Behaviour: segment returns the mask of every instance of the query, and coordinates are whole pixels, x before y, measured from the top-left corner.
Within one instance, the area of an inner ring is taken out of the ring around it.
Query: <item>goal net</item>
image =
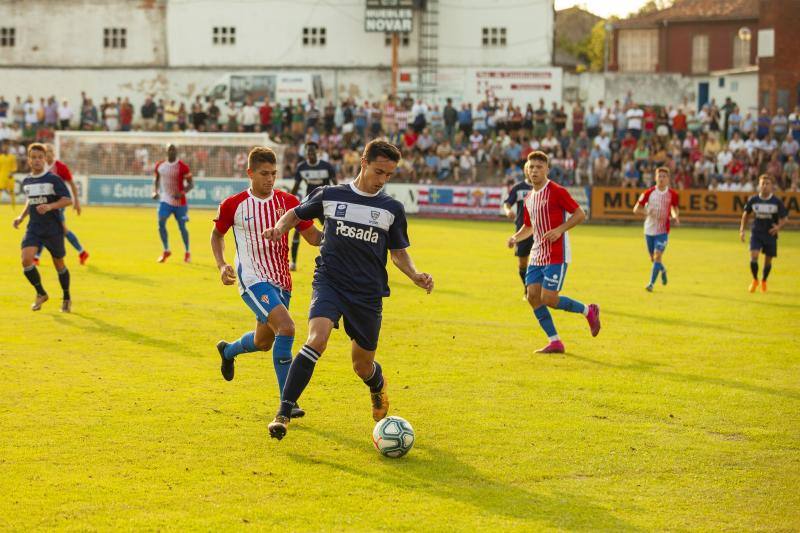
[[[283,159],[283,146],[272,141],[267,134],[227,133],[174,133],[152,132],[99,132],[57,131],[55,138],[56,156],[72,169],[73,174],[85,176],[124,177],[153,177],[155,163],[166,158],[166,148],[169,143],[175,145],[180,159],[187,163],[195,178],[246,178],[247,154],[255,146],[268,146],[277,153],[280,170]]]

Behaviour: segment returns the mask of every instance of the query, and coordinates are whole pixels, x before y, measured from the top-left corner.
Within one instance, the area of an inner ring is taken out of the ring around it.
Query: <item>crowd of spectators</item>
[[[0,95],[0,137],[20,146],[34,140],[50,140],[56,129],[124,131],[221,132],[267,132],[284,147],[285,176],[303,155],[303,145],[310,140],[319,144],[321,157],[333,163],[343,177],[357,174],[360,150],[371,138],[384,137],[402,149],[403,157],[396,180],[409,182],[463,184],[497,184],[522,178],[522,167],[529,152],[539,149],[551,154],[551,178],[564,185],[618,185],[626,187],[650,186],[656,166],[670,167],[676,187],[754,191],[757,176],[768,172],[781,190],[798,190],[800,183],[800,105],[787,115],[781,108],[772,116],[763,108],[758,114],[742,110],[728,98],[721,106],[713,100],[698,110],[686,102],[680,106],[639,105],[630,93],[622,102],[546,106],[542,99],[537,104],[489,101],[456,105],[449,99],[441,106],[406,97],[359,103],[353,99],[319,104],[312,99],[282,103],[247,100],[241,104],[228,103],[220,108],[215,101],[198,97],[190,103],[148,97],[137,111],[127,98],[94,100],[84,94],[80,106],[74,110],[68,101],[16,97],[8,102]],[[236,154],[226,157],[227,163],[213,165],[209,154],[197,160],[212,165],[200,173],[210,176],[225,172],[229,165],[237,175]]]

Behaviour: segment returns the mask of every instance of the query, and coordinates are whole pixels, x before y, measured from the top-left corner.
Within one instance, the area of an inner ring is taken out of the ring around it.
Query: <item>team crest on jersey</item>
[[[276,210],[277,214],[279,218],[283,216],[286,213],[285,208],[281,207],[278,207]]]
[[[269,299],[268,295],[265,294],[260,297],[261,302],[268,305],[269,303]]]
[[[345,217],[348,205],[345,203],[338,203],[336,206],[335,213],[335,217]]]
[[[380,216],[380,212],[378,211],[374,211],[374,210],[370,212],[371,220],[375,224],[378,220]]]

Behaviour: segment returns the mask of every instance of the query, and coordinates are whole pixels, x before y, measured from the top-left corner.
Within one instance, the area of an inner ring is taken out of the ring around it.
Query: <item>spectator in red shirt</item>
[[[133,107],[129,101],[130,100],[126,97],[120,105],[119,109],[119,116],[121,128],[122,131],[130,131],[133,118]]]
[[[410,150],[416,145],[417,140],[419,136],[412,128],[408,128],[403,136],[403,141],[406,148]]]
[[[262,105],[259,109],[260,119],[260,127],[262,132],[267,132],[271,130],[272,118],[272,108],[267,97],[265,97]]]
[[[683,108],[679,107],[676,114],[673,119],[673,130],[680,140],[683,141],[686,135],[687,127],[687,118],[684,113]]]

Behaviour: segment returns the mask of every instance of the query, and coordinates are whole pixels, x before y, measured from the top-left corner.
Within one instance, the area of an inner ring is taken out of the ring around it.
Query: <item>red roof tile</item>
[[[759,0],[676,0],[672,6],[662,10],[628,18],[615,23],[615,26],[620,28],[651,27],[663,22],[723,20],[754,19],[759,18]]]

